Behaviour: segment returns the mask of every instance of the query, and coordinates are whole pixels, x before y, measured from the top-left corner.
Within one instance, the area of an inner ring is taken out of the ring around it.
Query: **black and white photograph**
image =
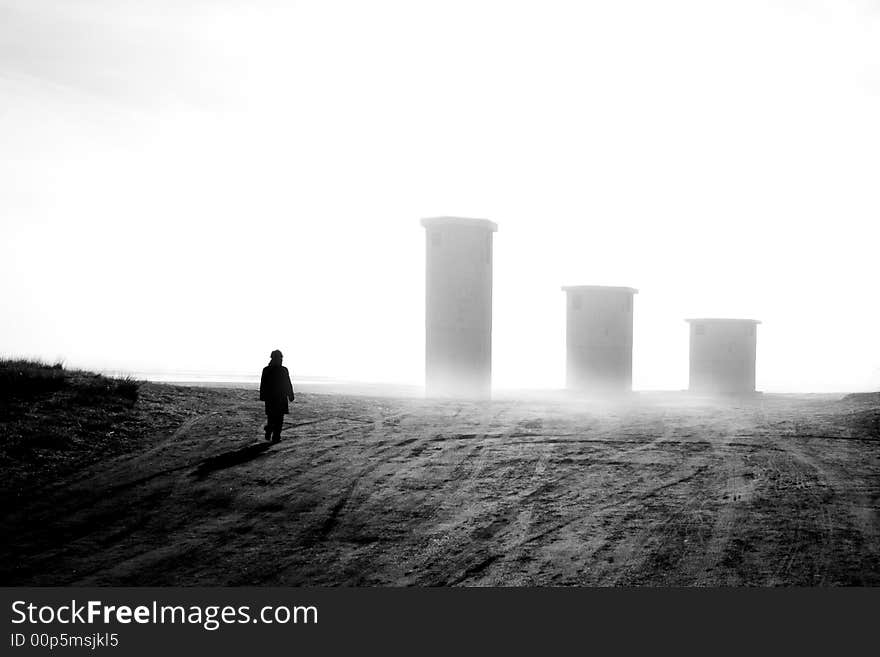
[[[514,0],[0,0],[0,583],[3,587],[688,588],[861,588],[880,586],[880,6],[875,0],[620,1]]]

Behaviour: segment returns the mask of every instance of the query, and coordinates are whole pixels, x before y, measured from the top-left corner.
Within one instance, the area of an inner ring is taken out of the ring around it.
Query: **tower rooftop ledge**
[[[761,320],[737,318],[688,318],[683,321],[689,322],[716,323],[747,323],[760,324]]]
[[[566,292],[571,291],[589,290],[606,291],[614,291],[627,292],[633,294],[637,294],[638,290],[632,287],[618,286],[585,285],[575,285],[573,286],[562,286],[561,289]]]
[[[445,216],[422,218],[420,224],[425,227],[440,226],[447,226],[451,225],[483,228],[493,232],[497,231],[497,224],[486,219]]]

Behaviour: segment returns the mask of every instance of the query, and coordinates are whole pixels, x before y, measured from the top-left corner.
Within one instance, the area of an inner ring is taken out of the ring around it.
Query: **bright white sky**
[[[494,378],[497,387],[558,387],[564,381],[564,283],[636,286],[634,386],[645,390],[687,386],[687,317],[714,316],[758,318],[758,388],[769,391],[855,390],[880,387],[880,306],[877,302],[880,182],[880,2],[778,1],[398,1],[0,0],[0,353],[56,358],[85,367],[256,373],[277,346],[296,374],[417,383],[423,376],[424,235],[420,217],[448,214],[492,219],[500,225],[495,237]]]

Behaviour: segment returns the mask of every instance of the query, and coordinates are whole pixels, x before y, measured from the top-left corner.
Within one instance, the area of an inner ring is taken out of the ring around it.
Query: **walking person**
[[[265,437],[267,441],[276,442],[280,441],[283,420],[283,416],[289,412],[288,401],[294,401],[294,393],[288,369],[282,365],[283,356],[281,351],[277,349],[271,352],[269,364],[262,370],[259,399],[265,402],[265,411],[267,418],[267,422],[265,426]]]

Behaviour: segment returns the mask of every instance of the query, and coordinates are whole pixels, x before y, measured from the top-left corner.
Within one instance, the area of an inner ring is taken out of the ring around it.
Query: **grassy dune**
[[[93,372],[65,369],[61,363],[48,364],[36,360],[0,360],[0,468],[4,476],[0,479],[0,503],[12,503],[21,496],[39,495],[42,488],[55,483],[89,464],[132,449],[155,438],[157,433],[183,420],[184,412],[172,408],[163,408],[140,397],[141,387],[151,385],[128,378],[110,378]]]

